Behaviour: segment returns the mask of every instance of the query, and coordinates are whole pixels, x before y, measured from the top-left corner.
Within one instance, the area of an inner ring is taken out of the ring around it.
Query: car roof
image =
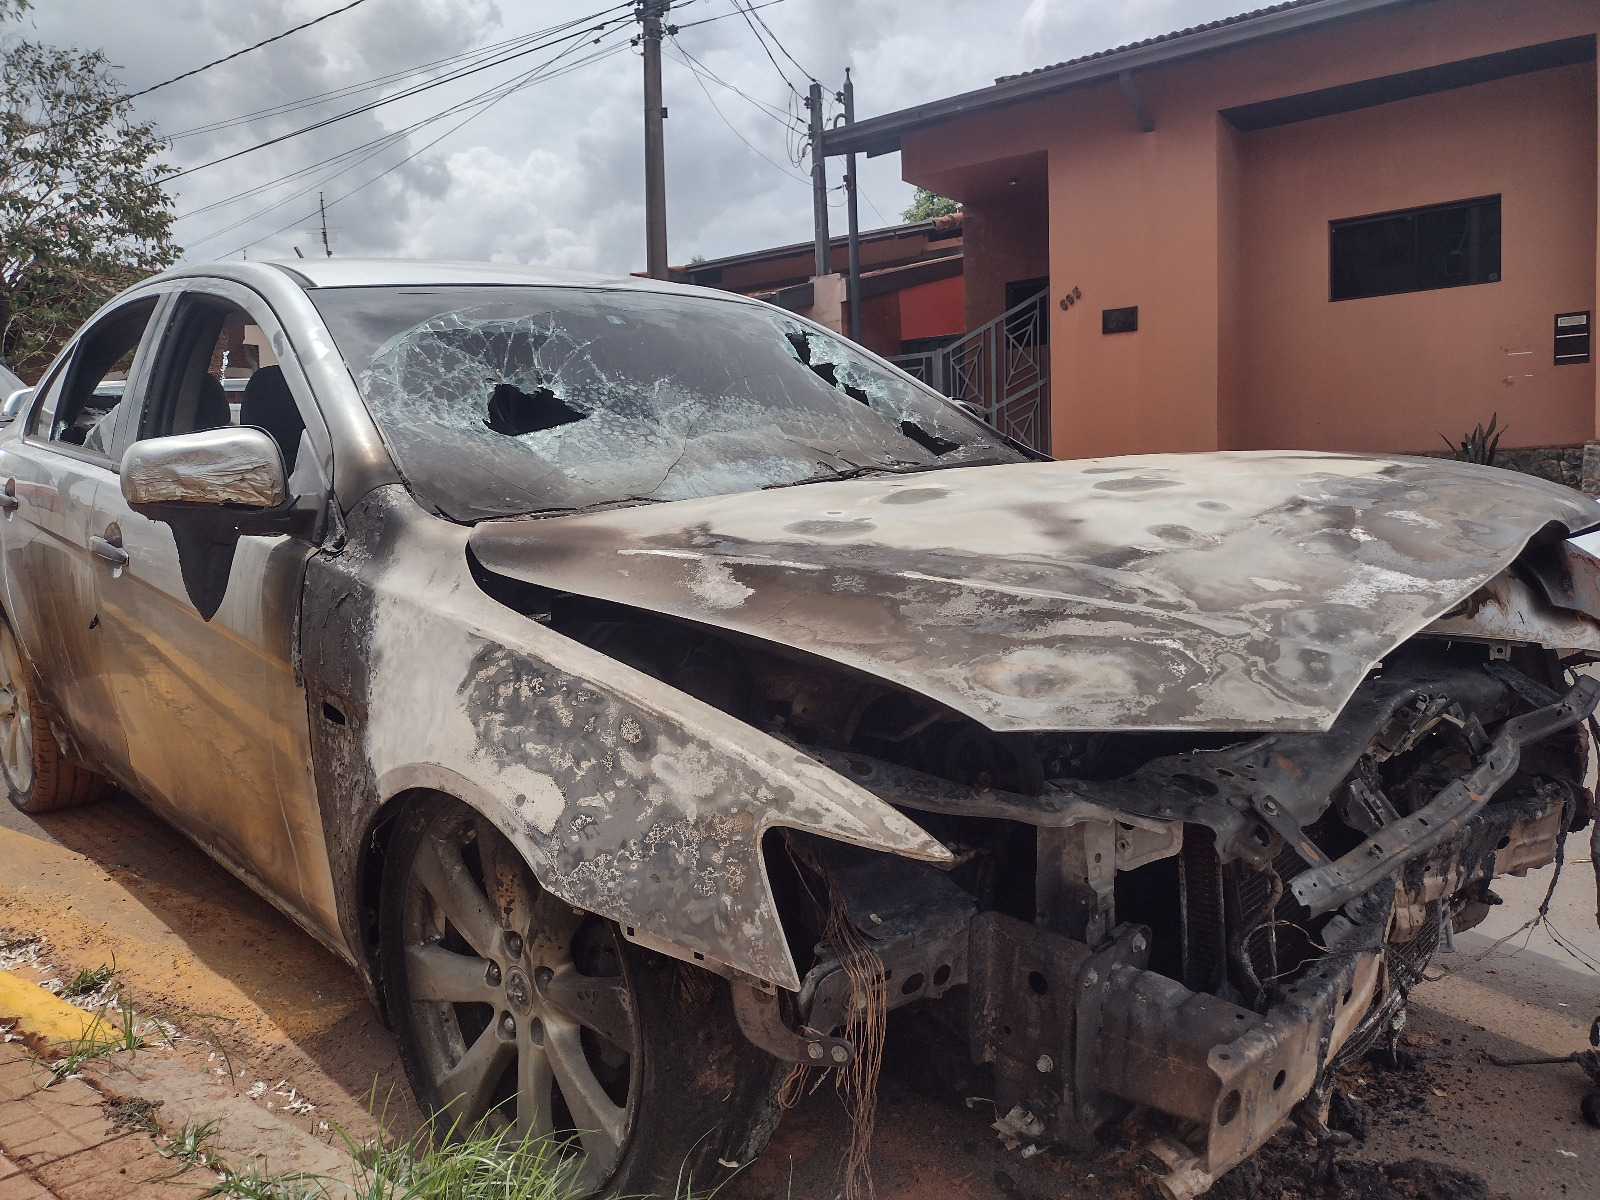
[[[676,294],[687,292],[728,300],[744,299],[728,292],[631,276],[556,267],[509,263],[372,258],[324,257],[288,260],[232,260],[184,265],[166,272],[163,277],[220,276],[244,280],[259,278],[263,271],[288,276],[305,288],[404,286],[460,286],[467,285],[601,287]]]

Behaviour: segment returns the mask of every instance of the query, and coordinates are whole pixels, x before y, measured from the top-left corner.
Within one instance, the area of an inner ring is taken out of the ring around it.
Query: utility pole
[[[812,163],[815,251],[815,277],[831,274],[825,158],[823,146],[824,122],[821,84],[812,81],[806,103],[809,110],[809,129]]]
[[[855,152],[846,155],[845,187],[847,202],[848,230],[848,302],[850,306],[850,338],[860,345],[862,331],[859,230],[857,200],[857,168]],[[854,124],[853,85],[850,68],[846,68],[842,96],[846,128]]]
[[[643,26],[644,131],[647,273],[651,279],[668,279],[665,177],[664,172],[664,119],[667,111],[662,102],[661,41],[663,34],[662,18],[670,7],[671,0],[638,0],[636,16]]]
[[[332,254],[329,241],[323,192],[319,190],[319,211],[321,222],[321,239],[326,256],[331,258]]]

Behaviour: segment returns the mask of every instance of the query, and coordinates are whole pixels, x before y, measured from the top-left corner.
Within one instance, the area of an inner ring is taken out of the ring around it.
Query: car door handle
[[[119,566],[125,565],[129,560],[130,554],[116,542],[99,536],[91,536],[90,541],[91,552],[114,565]]]
[[[7,478],[2,491],[0,489],[0,509],[8,512],[16,510],[19,506],[20,502],[15,493],[15,478]]]

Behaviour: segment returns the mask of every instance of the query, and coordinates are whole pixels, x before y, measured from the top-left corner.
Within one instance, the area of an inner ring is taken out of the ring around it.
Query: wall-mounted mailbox
[[[1556,314],[1554,333],[1554,365],[1583,364],[1591,361],[1590,311]]]
[[[1134,332],[1138,330],[1138,306],[1102,310],[1102,334],[1108,334]]]

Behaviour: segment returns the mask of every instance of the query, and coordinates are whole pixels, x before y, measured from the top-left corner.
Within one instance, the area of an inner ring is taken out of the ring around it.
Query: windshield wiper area
[[[530,394],[509,383],[500,383],[494,387],[489,400],[484,424],[494,432],[509,436],[538,432],[583,420],[588,414],[572,409],[547,387],[541,387]]]

